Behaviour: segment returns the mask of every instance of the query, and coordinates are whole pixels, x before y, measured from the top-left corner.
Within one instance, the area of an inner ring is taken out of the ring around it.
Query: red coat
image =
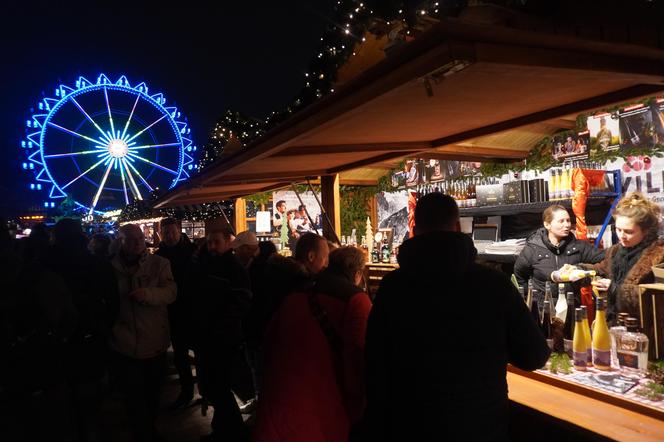
[[[265,335],[265,375],[258,408],[257,421],[253,436],[253,442],[347,442],[350,424],[360,419],[364,410],[365,400],[364,375],[364,349],[366,326],[371,304],[369,297],[355,287],[337,278],[323,275],[319,280],[316,290],[320,305],[327,313],[330,323],[343,344],[336,373],[331,347],[317,320],[312,316],[307,293],[293,293],[285,299],[269,325]]]

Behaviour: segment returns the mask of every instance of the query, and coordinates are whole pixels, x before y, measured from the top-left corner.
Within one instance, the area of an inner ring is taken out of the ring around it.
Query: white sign
[[[606,171],[621,169],[623,193],[639,191],[661,206],[664,206],[664,158],[651,157],[647,156],[635,156],[629,157],[625,160],[619,159],[615,161],[607,162],[604,167]]]
[[[256,233],[267,233],[271,232],[271,217],[269,211],[256,211]]]

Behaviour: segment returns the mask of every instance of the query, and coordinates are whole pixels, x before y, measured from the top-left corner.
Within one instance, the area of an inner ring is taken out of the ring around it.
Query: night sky
[[[314,55],[333,9],[333,1],[309,0],[278,2],[181,2],[179,7],[170,7],[166,2],[120,1],[92,2],[34,2],[10,0],[3,2],[0,13],[2,23],[0,30],[3,67],[0,71],[1,97],[1,146],[4,159],[0,163],[0,215],[12,214],[27,196],[42,202],[47,195],[38,195],[26,189],[31,177],[19,169],[24,157],[19,145],[25,134],[25,121],[45,90],[49,96],[60,82],[72,85],[80,74],[93,81],[103,71],[113,80],[124,73],[132,84],[145,81],[152,92],[163,91],[169,105],[175,104],[188,119],[196,145],[203,145],[215,121],[226,109],[235,110],[260,118],[287,105],[302,87],[306,67]]]

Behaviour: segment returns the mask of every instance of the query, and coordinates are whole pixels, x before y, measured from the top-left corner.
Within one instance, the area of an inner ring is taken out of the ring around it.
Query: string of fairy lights
[[[379,35],[392,32],[391,38],[404,40],[421,30],[426,19],[438,19],[442,17],[455,15],[467,4],[467,0],[433,1],[404,1],[376,0],[370,1],[348,0],[338,0],[330,24],[325,30],[320,39],[320,45],[303,76],[304,86],[290,104],[280,111],[274,111],[263,120],[247,116],[238,112],[226,111],[215,125],[201,155],[199,165],[201,170],[214,161],[221,155],[229,142],[235,138],[243,147],[260,137],[273,127],[282,122],[291,115],[333,92],[338,70],[349,58],[356,55],[358,45],[365,41],[367,32]]]
[[[273,112],[264,119],[254,118],[232,110],[225,111],[216,123],[199,157],[199,172],[212,163],[222,155],[232,142],[237,143],[243,148],[298,111],[334,92],[334,86],[339,68],[357,53],[358,45],[365,41],[368,33],[380,36],[390,33],[390,38],[405,41],[423,30],[432,20],[447,16],[454,16],[468,4],[467,0],[427,1],[361,0],[338,0],[328,26],[321,37],[319,46],[303,75],[303,87],[290,104],[281,110]],[[161,214],[191,221],[199,221],[221,217],[223,211],[230,219],[234,206],[232,201],[204,204],[192,209],[172,208],[159,210]],[[145,218],[149,209],[146,205],[134,203],[125,207],[121,217],[124,221]]]

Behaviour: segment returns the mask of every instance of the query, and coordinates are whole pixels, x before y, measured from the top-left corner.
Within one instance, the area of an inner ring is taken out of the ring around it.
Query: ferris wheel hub
[[[128,146],[126,142],[120,139],[113,139],[108,143],[107,147],[109,154],[114,158],[122,158],[127,156],[129,150]]]

